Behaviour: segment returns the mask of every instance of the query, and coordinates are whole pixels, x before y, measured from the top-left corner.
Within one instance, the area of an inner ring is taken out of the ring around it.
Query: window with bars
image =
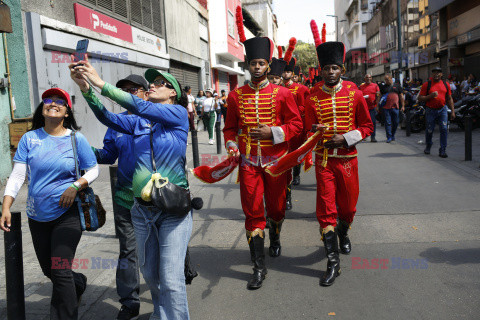
[[[144,30],[158,35],[164,38],[164,27],[163,23],[164,19],[163,12],[163,0],[80,0],[78,2],[108,15]]]

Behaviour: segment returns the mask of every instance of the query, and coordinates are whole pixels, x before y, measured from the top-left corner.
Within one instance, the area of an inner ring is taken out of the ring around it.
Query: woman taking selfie
[[[0,228],[8,233],[11,229],[11,214],[10,209],[25,179],[28,169],[28,179],[29,185],[26,211],[35,252],[43,273],[53,282],[53,289],[50,310],[50,319],[78,319],[78,302],[86,287],[86,277],[82,274],[74,272],[69,268],[62,266],[71,265],[82,233],[78,208],[74,201],[78,191],[92,183],[98,177],[98,167],[95,156],[88,142],[81,133],[75,132],[79,168],[87,172],[77,181],[71,133],[79,129],[74,118],[70,96],[63,89],[53,88],[42,93],[42,101],[34,113],[32,129],[23,135],[19,143],[14,159],[14,168],[7,183],[3,200]]]
[[[135,199],[131,214],[136,238],[138,255],[141,272],[151,292],[154,308],[154,312],[149,319],[189,319],[184,270],[184,263],[187,246],[191,234],[192,222],[191,211],[181,215],[177,213],[163,211],[151,201],[147,201],[142,192],[156,172],[176,186],[188,189],[188,183],[185,170],[186,158],[186,146],[189,126],[187,111],[187,96],[176,79],[168,73],[152,69],[146,71],[145,78],[155,86],[149,90],[149,101],[145,101],[129,93],[125,92],[102,80],[88,61],[80,61],[69,66],[72,78],[80,88],[87,102],[99,121],[118,132],[133,135],[135,155],[135,169],[133,177],[133,188]],[[134,114],[129,116],[109,112],[95,95],[89,83],[101,90],[102,95],[114,101]],[[78,66],[79,62],[85,66]]]

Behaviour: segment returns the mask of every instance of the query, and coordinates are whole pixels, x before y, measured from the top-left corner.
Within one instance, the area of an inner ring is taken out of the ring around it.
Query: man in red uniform
[[[241,156],[239,171],[240,193],[243,211],[246,217],[245,224],[247,238],[250,248],[251,258],[254,265],[253,274],[247,285],[247,289],[256,289],[260,288],[267,272],[264,259],[264,229],[266,224],[264,202],[264,198],[270,226],[270,245],[269,252],[271,256],[279,256],[281,252],[280,240],[279,236],[285,213],[285,202],[287,179],[285,173],[274,178],[265,172],[265,167],[273,163],[288,152],[288,141],[303,130],[303,125],[292,94],[286,89],[269,83],[267,79],[267,75],[274,48],[273,42],[267,37],[258,37],[246,40],[243,31],[241,8],[237,10],[237,24],[241,42],[244,43],[249,70],[252,79],[248,84],[230,92],[227,100],[229,108],[223,133],[229,155]]]
[[[294,75],[294,70],[296,63],[296,58],[291,58],[287,63],[282,76],[285,87],[290,90],[294,96],[298,109],[303,121],[305,117],[304,104],[305,106],[305,98],[309,95],[309,91],[307,87],[299,83],[295,83],[292,79]],[[306,139],[306,132],[302,130],[302,133],[297,136],[289,143],[289,147],[290,151],[294,151],[304,143]],[[300,173],[301,165],[299,165],[294,167],[292,171],[293,175],[293,179],[291,184],[296,185],[300,185]],[[291,196],[291,185],[289,185],[287,192],[287,210],[290,210],[292,207]]]
[[[315,167],[317,183],[317,197],[316,214],[319,222],[326,253],[328,259],[327,270],[319,281],[322,286],[330,286],[340,273],[340,266],[337,235],[340,241],[340,246],[342,253],[349,254],[351,250],[351,244],[347,232],[355,214],[359,191],[357,152],[355,145],[372,133],[372,126],[366,102],[361,91],[354,86],[340,78],[344,71],[345,48],[342,42],[326,42],[316,47],[321,69],[322,76],[325,82],[323,87],[308,97],[306,104],[306,130],[318,124],[325,126],[324,141],[317,146],[316,152]]]
[[[380,90],[377,84],[372,82],[372,76],[369,74],[365,74],[365,82],[361,84],[359,89],[361,90],[366,100],[370,115],[371,120],[373,125],[373,131],[371,135],[371,142],[378,142],[375,138],[376,128],[376,119],[377,107],[378,101],[380,97]]]

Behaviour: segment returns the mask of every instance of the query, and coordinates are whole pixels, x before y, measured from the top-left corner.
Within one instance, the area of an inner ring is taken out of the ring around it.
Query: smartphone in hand
[[[82,39],[77,42],[76,50],[74,54],[74,62],[78,62],[79,61],[84,60],[85,56],[86,56],[89,43],[89,40],[87,39]],[[79,64],[78,66],[83,66],[83,64]]]

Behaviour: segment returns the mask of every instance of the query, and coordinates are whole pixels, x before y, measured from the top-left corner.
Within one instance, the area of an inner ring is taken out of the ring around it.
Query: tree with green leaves
[[[303,74],[308,78],[308,72],[310,67],[318,67],[318,62],[316,50],[314,44],[307,43],[300,40],[298,40],[296,46],[294,53],[294,56],[297,60],[297,66],[300,66]]]

